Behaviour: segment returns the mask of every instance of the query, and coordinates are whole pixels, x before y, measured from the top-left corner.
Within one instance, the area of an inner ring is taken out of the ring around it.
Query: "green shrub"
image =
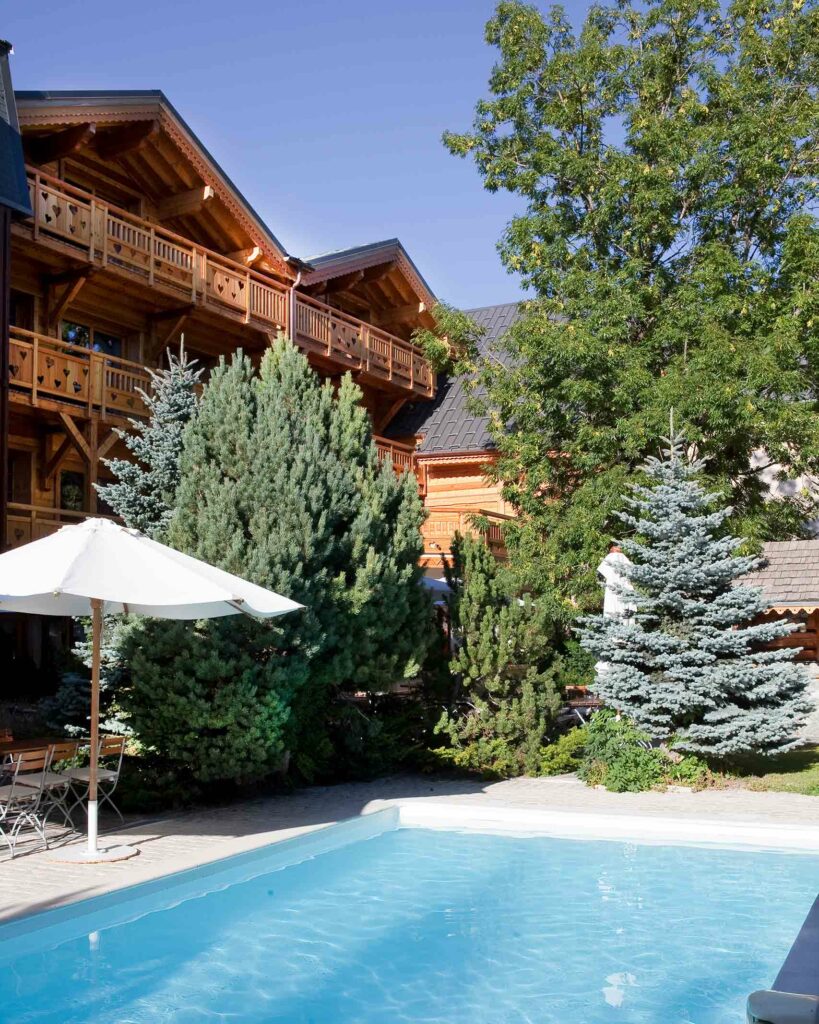
[[[583,726],[572,729],[561,736],[551,744],[540,748],[538,775],[543,776],[559,775],[577,771],[583,757],[588,735],[588,726]]]
[[[603,785],[609,790],[615,792],[637,792],[650,789],[664,781],[667,759],[662,752],[647,746],[647,737],[637,729],[628,719],[618,716],[612,711],[605,709],[594,714],[588,727],[584,755],[579,771],[580,777],[590,785]]]

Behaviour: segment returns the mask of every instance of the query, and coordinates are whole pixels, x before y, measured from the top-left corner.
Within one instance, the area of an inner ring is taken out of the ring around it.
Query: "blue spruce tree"
[[[197,400],[196,391],[202,372],[187,356],[181,344],[179,355],[167,352],[168,369],[150,370],[152,388],[142,394],[149,414],[147,420],[130,420],[134,432],[117,431],[133,456],[132,460],[118,459],[106,460],[106,464],[116,477],[116,482],[98,485],[97,490],[101,497],[126,525],[159,539],[172,519],[176,491],[179,483],[183,431],[195,413]]]
[[[593,689],[605,704],[623,713],[655,739],[672,741],[679,750],[726,760],[750,753],[773,755],[792,748],[811,705],[806,696],[807,672],[793,662],[795,649],[764,649],[770,642],[791,632],[794,627],[782,621],[754,622],[766,609],[760,589],[737,582],[762,564],[759,558],[736,554],[742,542],[724,530],[733,509],[718,506],[718,495],[707,492],[700,481],[705,463],[685,456],[681,437],[675,437],[661,460],[652,457],[645,465],[646,484],[637,485],[619,517],[633,533],[621,543],[631,562],[622,573],[634,589],[626,598],[633,611],[625,618],[594,616],[583,619],[582,643],[603,662]]]

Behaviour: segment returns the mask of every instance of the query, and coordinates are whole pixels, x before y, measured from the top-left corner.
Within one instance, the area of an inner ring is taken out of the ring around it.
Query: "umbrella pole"
[[[90,756],[88,806],[87,810],[88,830],[88,849],[90,853],[97,853],[98,818],[97,781],[99,738],[99,711],[102,626],[102,602],[98,599],[92,599],[92,656],[91,701]]]

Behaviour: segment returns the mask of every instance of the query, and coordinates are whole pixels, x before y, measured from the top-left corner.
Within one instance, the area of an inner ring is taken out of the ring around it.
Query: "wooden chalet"
[[[394,239],[304,260],[289,255],[161,91],[134,92],[20,92],[16,94],[30,212],[11,223],[9,342],[1,373],[8,387],[7,484],[0,495],[6,524],[0,543],[15,547],[90,514],[106,514],[93,485],[107,474],[102,459],[127,454],[113,429],[144,413],[140,391],[148,382],[146,367],[156,366],[184,332],[187,352],[207,368],[239,347],[257,358],[280,330],[288,333],[323,378],[338,379],[349,370],[362,388],[382,456],[391,458],[398,472],[413,469],[413,448],[381,435],[406,403],[430,401],[436,388],[431,366],[410,339],[417,326],[432,326],[435,297],[399,241]]]
[[[434,402],[410,402],[391,422],[385,432],[389,438],[415,448],[415,462],[428,514],[423,530],[425,545],[423,560],[428,576],[442,576],[443,560],[451,552],[451,542],[455,532],[481,534],[499,559],[507,557],[503,536],[503,525],[512,515],[512,510],[502,498],[500,485],[487,479],[486,470],[496,457],[495,446],[490,435],[486,418],[470,413],[463,381],[443,374],[438,380]],[[484,355],[493,348],[518,317],[518,303],[510,303],[465,311],[485,331],[478,345]],[[485,529],[477,529],[476,516],[484,523]]]
[[[336,378],[350,369],[361,385],[377,432],[410,400],[431,398],[434,384],[429,364],[409,339],[416,326],[430,324],[434,296],[397,239],[321,257],[311,264],[290,256],[219,167],[162,93],[24,93],[18,94],[18,109],[27,163],[26,172],[33,215],[12,227],[9,381],[11,407],[7,544],[20,544],[99,508],[93,485],[104,471],[99,460],[112,454],[118,442],[112,428],[143,412],[139,389],[146,385],[146,372],[184,332],[188,351],[207,366],[238,347],[258,355],[280,329],[288,332],[322,376]],[[385,439],[379,445],[399,463],[410,463],[409,452]]]
[[[776,641],[774,647],[802,648],[796,659],[814,667],[814,674],[819,673],[819,539],[765,542],[762,554],[766,564],[763,568],[742,579],[745,584],[761,587],[767,607],[765,619],[784,619],[794,623],[797,627],[791,634]]]

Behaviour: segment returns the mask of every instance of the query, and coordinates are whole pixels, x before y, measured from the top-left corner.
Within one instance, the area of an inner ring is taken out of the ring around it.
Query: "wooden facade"
[[[13,547],[89,514],[103,514],[94,485],[106,472],[102,459],[126,453],[114,429],[145,413],[140,391],[148,382],[147,367],[156,366],[184,332],[187,352],[207,368],[239,347],[257,359],[280,330],[291,337],[321,376],[336,380],[349,370],[362,388],[376,433],[380,434],[406,402],[431,400],[436,384],[429,364],[412,341],[413,329],[432,325],[434,297],[397,240],[306,261],[291,257],[245,201],[161,92],[112,94],[20,93],[18,103],[32,215],[18,219],[11,228],[11,287],[8,360],[3,372],[9,388],[7,520],[5,543]],[[400,472],[416,470],[412,447],[379,436],[379,450]]]

